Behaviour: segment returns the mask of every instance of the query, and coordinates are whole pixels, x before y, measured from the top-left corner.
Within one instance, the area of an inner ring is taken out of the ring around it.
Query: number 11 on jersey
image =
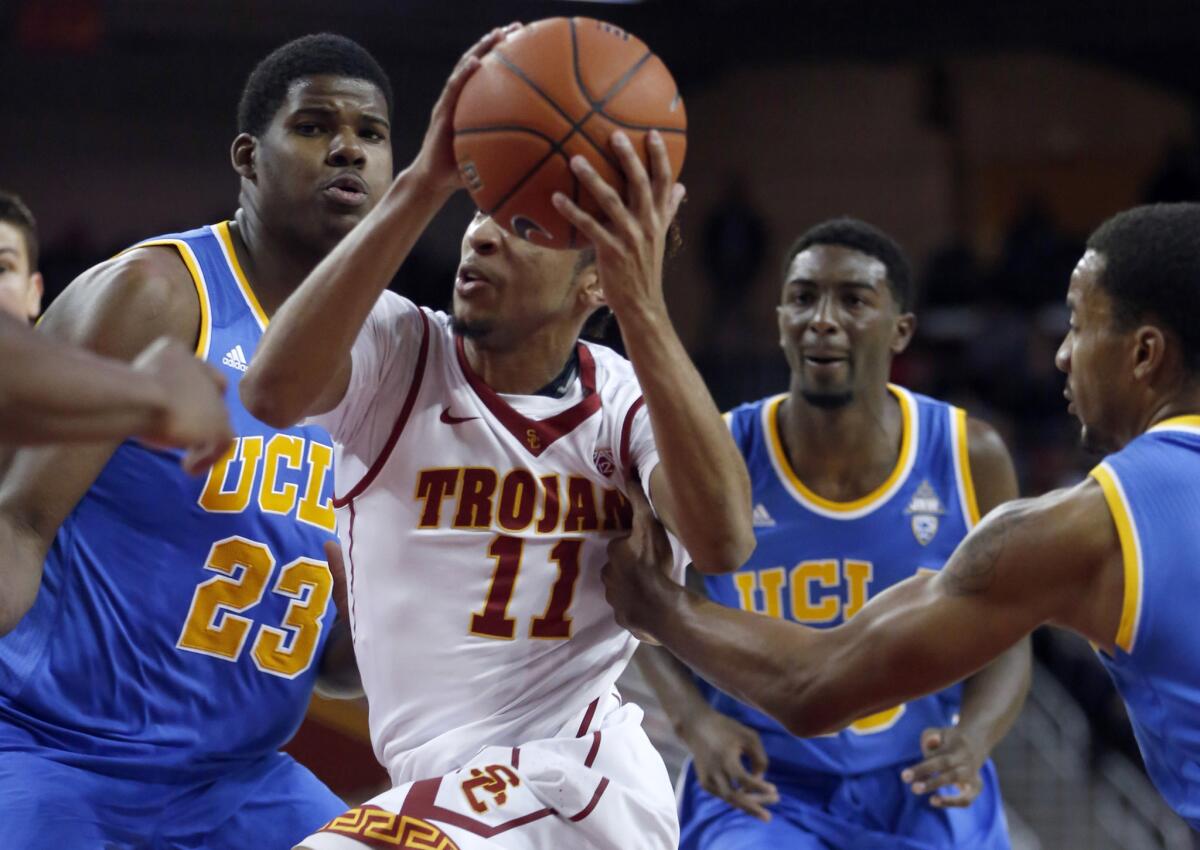
[[[470,632],[483,637],[510,640],[515,636],[516,620],[508,615],[508,609],[520,571],[524,545],[523,538],[506,535],[499,535],[492,540],[487,553],[496,562],[489,589],[481,610],[474,612],[471,617]],[[568,538],[559,541],[550,552],[549,560],[558,564],[558,576],[551,589],[545,611],[541,616],[533,618],[530,627],[530,637],[542,639],[568,639],[571,635],[572,622],[567,612],[573,600],[575,589],[580,573],[580,554],[584,540],[577,538]]]

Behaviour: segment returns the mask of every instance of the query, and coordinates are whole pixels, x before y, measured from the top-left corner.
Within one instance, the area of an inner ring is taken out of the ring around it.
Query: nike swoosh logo
[[[511,230],[526,241],[534,242],[533,235],[539,235],[544,239],[548,241],[553,239],[551,234],[535,221],[526,216],[520,215],[514,215],[511,220]]]
[[[452,425],[459,424],[477,419],[480,417],[461,417],[453,416],[450,412],[450,408],[446,406],[441,413],[440,417],[440,421],[446,424]]]

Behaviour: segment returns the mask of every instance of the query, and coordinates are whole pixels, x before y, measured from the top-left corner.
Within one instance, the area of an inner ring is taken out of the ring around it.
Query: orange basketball
[[[625,130],[648,169],[645,135],[654,128],[662,134],[669,154],[673,179],[679,176],[686,150],[686,113],[673,78],[661,60],[639,39],[612,25],[592,18],[550,18],[524,26],[491,51],[463,88],[454,117],[454,149],[461,175],[477,207],[510,231],[537,244],[555,248],[581,247],[587,240],[553,209],[551,194],[559,190],[600,219],[599,208],[569,169],[569,158],[582,153],[605,180],[624,195],[624,173],[608,142],[613,130]]]

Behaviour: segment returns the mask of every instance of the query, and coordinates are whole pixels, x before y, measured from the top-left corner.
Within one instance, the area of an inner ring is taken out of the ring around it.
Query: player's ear
[[[26,296],[26,313],[29,320],[32,321],[37,318],[41,311],[41,305],[44,292],[44,282],[43,277],[40,272],[36,272],[29,277],[30,286]]]
[[[915,332],[917,321],[915,314],[908,312],[901,314],[896,318],[890,347],[892,354],[897,355],[904,351],[910,343]]]
[[[1133,367],[1133,376],[1140,381],[1145,381],[1161,368],[1166,356],[1167,341],[1162,330],[1152,325],[1146,325],[1138,328],[1133,334],[1134,344],[1132,351]]]
[[[582,302],[588,316],[599,308],[607,305],[606,300],[595,260],[595,253],[593,248],[589,247],[582,252],[576,264],[575,279],[578,286],[578,296]]]
[[[241,133],[234,140],[231,146],[231,162],[235,171],[241,177],[252,181],[256,178],[255,167],[255,158],[257,143],[256,138],[247,133]]]

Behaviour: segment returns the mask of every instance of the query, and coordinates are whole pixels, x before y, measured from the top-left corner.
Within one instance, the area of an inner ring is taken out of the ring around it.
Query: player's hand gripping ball
[[[662,61],[639,39],[610,24],[587,18],[550,18],[524,26],[489,52],[461,91],[454,117],[454,151],[462,179],[478,208],[508,230],[538,245],[560,249],[582,247],[587,241],[551,204],[552,193],[559,190],[600,221],[605,219],[593,198],[581,186],[568,165],[573,155],[584,155],[603,179],[624,195],[625,175],[608,141],[617,128],[626,131],[649,171],[645,137],[652,128],[661,132],[667,148],[673,181],[680,175],[686,150],[686,114],[674,80]]]

